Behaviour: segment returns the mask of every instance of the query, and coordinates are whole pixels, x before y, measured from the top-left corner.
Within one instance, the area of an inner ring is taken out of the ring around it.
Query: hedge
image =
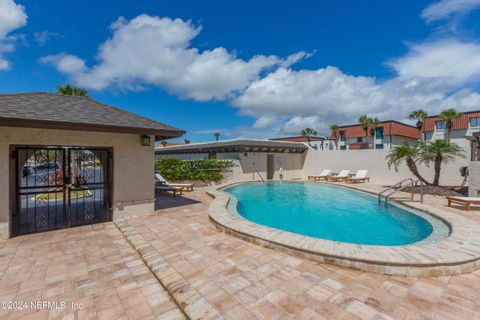
[[[197,181],[208,182],[212,181],[217,182],[222,180],[225,172],[230,170],[233,165],[233,162],[229,160],[203,159],[195,160],[189,160],[191,161],[169,158],[162,158],[155,161],[155,171],[160,173],[167,181]]]

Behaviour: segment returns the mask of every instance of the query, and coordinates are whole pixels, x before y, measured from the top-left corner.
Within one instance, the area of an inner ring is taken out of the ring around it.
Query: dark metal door
[[[12,211],[12,236],[102,222],[111,220],[111,151],[107,149],[60,147],[32,147],[22,146],[13,148],[14,166],[15,170],[13,183],[15,203]]]
[[[274,178],[275,166],[275,156],[270,154],[268,154],[267,157],[267,179],[272,179]]]

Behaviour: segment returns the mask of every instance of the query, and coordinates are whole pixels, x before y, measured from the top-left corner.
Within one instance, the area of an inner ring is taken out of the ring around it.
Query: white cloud
[[[405,56],[390,62],[389,65],[395,69],[400,77],[409,78],[434,78],[432,79],[444,78],[457,82],[463,82],[480,78],[480,44],[471,42],[461,42],[455,39],[445,39],[440,41],[421,43],[410,47],[410,52]]]
[[[201,27],[196,27],[189,21],[151,16],[144,14],[128,21],[121,17],[111,25],[112,36],[100,46],[97,64],[91,67],[85,67],[83,60],[73,55],[63,54],[47,57],[42,61],[51,62],[62,72],[70,76],[76,83],[87,88],[101,90],[113,85],[129,89],[144,85],[152,85],[161,87],[178,96],[203,101],[214,99],[223,100],[244,89],[249,83],[258,79],[261,72],[280,65],[287,66],[305,57],[306,53],[300,52],[284,59],[274,56],[257,55],[248,60],[240,59],[234,54],[221,47],[203,51],[191,46],[191,41],[201,32]]]
[[[3,55],[5,53],[14,51],[15,48],[13,43],[16,38],[12,36],[8,36],[10,32],[23,26],[27,23],[27,16],[25,12],[25,8],[21,5],[17,4],[12,0],[0,0],[0,70],[5,70],[9,69],[10,65],[9,61],[4,58]]]
[[[59,35],[57,32],[53,32],[44,30],[44,31],[34,33],[34,38],[36,43],[41,46],[45,45],[48,40]]]
[[[101,90],[112,86],[132,90],[148,86],[160,87],[177,96],[201,101],[214,100],[224,100],[239,109],[241,114],[253,116],[256,122],[249,128],[242,127],[219,131],[226,136],[268,137],[285,134],[297,134],[305,127],[313,127],[321,134],[329,134],[329,125],[355,123],[361,114],[375,116],[382,120],[405,120],[409,112],[418,108],[423,108],[433,115],[448,107],[454,107],[460,110],[471,110],[480,106],[480,94],[469,87],[480,82],[480,44],[473,42],[462,42],[453,38],[410,45],[408,53],[387,63],[396,74],[389,80],[381,81],[372,76],[350,75],[334,66],[310,70],[293,70],[290,65],[309,56],[303,51],[282,59],[277,56],[257,55],[247,60],[242,59],[222,47],[202,51],[191,44],[202,28],[182,20],[141,15],[131,20],[119,19],[111,25],[112,36],[99,47],[96,64],[88,66],[84,60],[72,54],[64,53],[43,57],[43,62],[52,64],[78,84],[87,88]],[[193,133],[213,133],[212,129]]]
[[[282,121],[272,122],[260,127],[255,123],[254,128],[261,128],[265,130],[267,126],[281,133],[298,134],[302,128],[309,127],[315,128],[321,134],[328,134],[330,125],[335,123],[340,125],[354,123],[362,113],[378,117],[383,120],[393,119],[407,121],[406,117],[410,111],[419,108],[423,108],[434,114],[448,107],[455,107],[461,110],[467,110],[480,107],[480,94],[470,89],[458,88],[450,83],[436,79],[405,79],[401,77],[396,77],[388,81],[381,83],[372,77],[368,77],[347,75],[337,68],[331,66],[316,70],[303,70],[297,71],[282,68],[251,84],[242,95],[233,101],[234,105],[241,109],[242,113],[254,116],[262,123],[264,116],[268,118],[274,116]]]
[[[430,5],[422,11],[421,16],[428,22],[434,22],[432,21],[447,19],[457,14],[466,13],[471,11],[480,7],[480,0],[441,0]]]
[[[323,127],[324,125],[319,117],[315,116],[310,116],[308,117],[294,117],[287,121],[286,122],[281,129],[281,132],[288,134],[295,134],[299,135],[302,129],[308,128],[312,128],[316,130]]]
[[[277,120],[277,118],[273,116],[263,116],[259,118],[258,118],[253,125],[253,128],[258,129],[264,128],[273,125]]]
[[[240,108],[247,114],[260,117],[267,115],[302,117],[326,117],[333,120],[344,120],[345,115],[352,114],[356,115],[361,109],[367,109],[372,112],[376,112],[382,109],[383,96],[373,77],[357,77],[344,74],[338,68],[330,66],[316,70],[304,70],[296,71],[289,69],[281,68],[261,79],[252,83],[241,96],[235,99],[232,103]]]

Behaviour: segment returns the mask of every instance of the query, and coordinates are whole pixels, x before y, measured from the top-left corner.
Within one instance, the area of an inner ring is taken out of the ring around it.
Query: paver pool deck
[[[123,235],[113,223],[99,224],[12,238],[0,245],[0,319],[170,319],[185,319],[184,315],[127,241]],[[65,309],[44,307],[36,308],[25,306],[23,310],[12,310],[2,302],[29,302],[31,301],[66,302]],[[77,304],[77,308],[70,307],[72,302]]]
[[[71,300],[85,304],[83,311],[66,310],[62,312],[40,311],[13,312],[1,309],[0,318],[19,319],[24,316],[34,319],[76,319],[181,319],[183,315],[154,276],[168,283],[167,290],[183,302],[181,308],[187,308],[192,303],[196,303],[190,311],[204,310],[213,319],[465,319],[480,319],[480,271],[462,275],[424,278],[384,275],[324,264],[261,247],[217,231],[208,216],[208,209],[212,200],[201,188],[182,197],[161,196],[158,200],[159,209],[153,213],[135,216],[116,222],[120,229],[113,223],[57,231],[10,239],[0,249],[0,301],[33,299],[48,300]],[[476,222],[480,222],[480,210],[475,208],[469,212],[446,207],[446,201],[441,197],[426,196],[425,203],[438,206]],[[376,192],[382,186],[364,185],[361,187]],[[166,267],[168,272],[161,273]],[[132,247],[137,247],[139,254]]]

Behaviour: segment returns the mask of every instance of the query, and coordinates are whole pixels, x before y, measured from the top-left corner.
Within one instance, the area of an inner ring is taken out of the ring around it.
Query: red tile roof
[[[463,116],[460,118],[453,121],[453,130],[457,129],[468,129],[469,125],[469,119],[471,118],[480,117],[480,111],[471,111],[469,112],[465,112]],[[423,129],[427,132],[433,132],[435,127],[435,122],[437,121],[441,121],[441,120],[438,115],[436,116],[432,116],[427,118],[425,122],[425,129]]]
[[[416,139],[420,139],[420,134],[418,129],[410,125],[395,121],[391,120],[392,121],[384,121],[380,123],[379,127],[383,127],[383,134],[386,136],[393,135],[406,137]],[[360,124],[354,124],[356,125],[340,126],[338,131],[344,131],[346,135],[346,138],[365,137],[365,132]],[[370,131],[367,135],[371,136]]]

